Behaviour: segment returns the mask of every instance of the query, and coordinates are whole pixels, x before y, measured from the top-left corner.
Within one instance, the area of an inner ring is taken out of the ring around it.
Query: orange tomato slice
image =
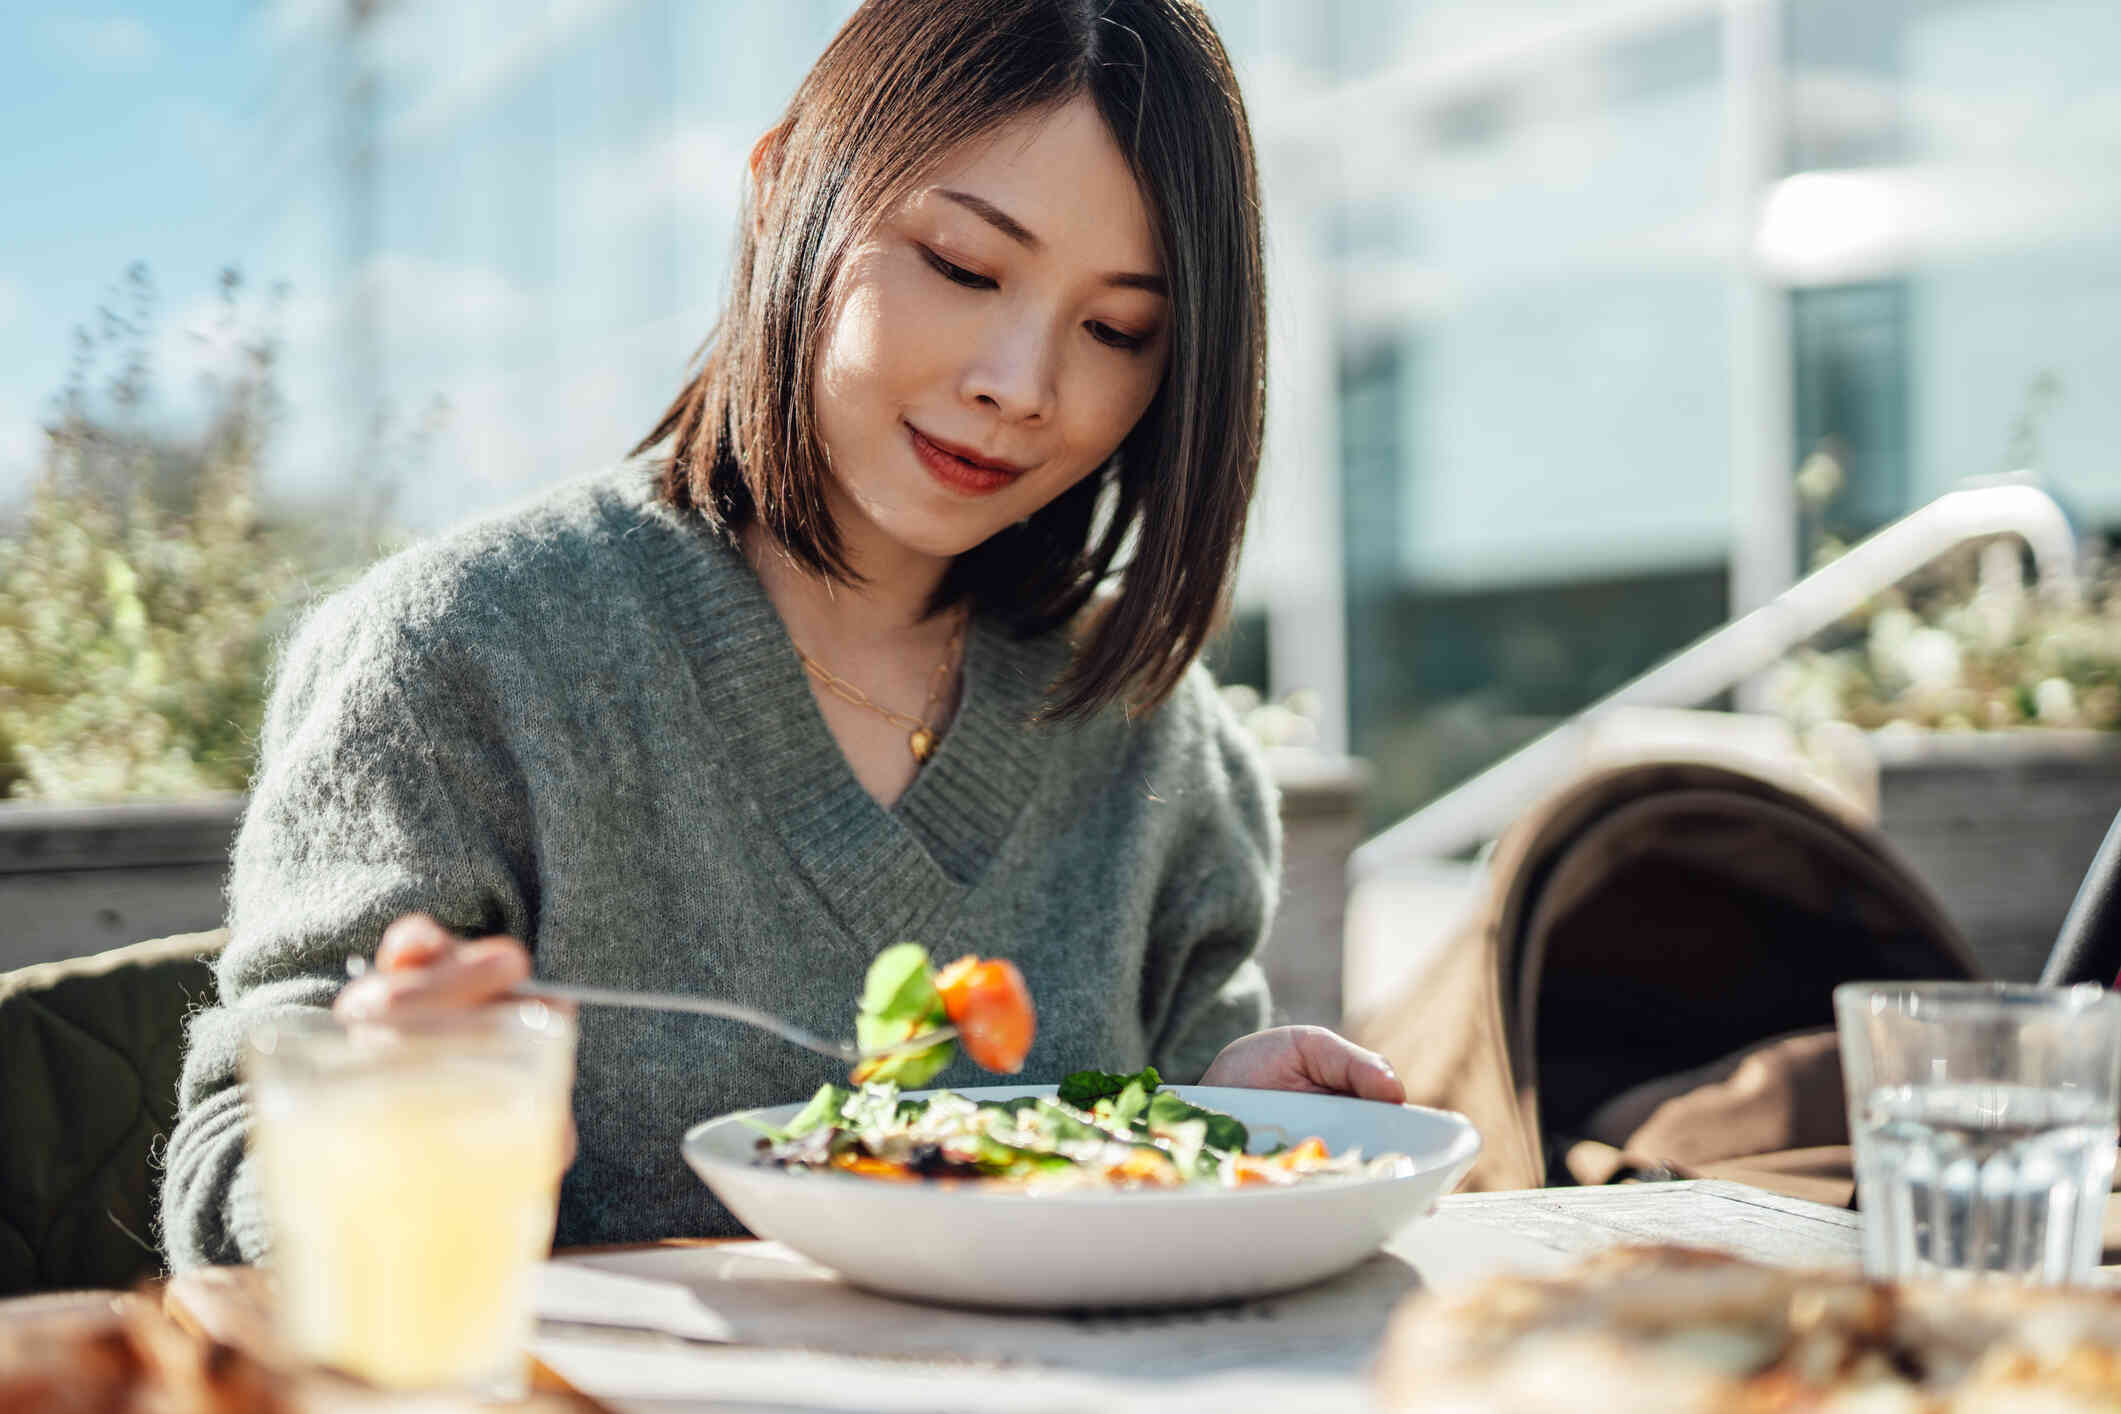
[[[902,1164],[860,1153],[849,1152],[833,1156],[831,1166],[860,1176],[890,1181],[919,1182],[921,1177]]]
[[[965,1051],[975,1063],[990,1071],[1013,1074],[1021,1070],[1036,1034],[1036,1016],[1027,986],[1018,968],[1007,960],[965,956],[944,967],[935,980],[950,1022],[957,1027]]]
[[[1176,1186],[1183,1181],[1173,1161],[1167,1154],[1151,1149],[1137,1148],[1129,1151],[1125,1158],[1105,1169],[1107,1179],[1123,1183],[1131,1182],[1155,1186]]]
[[[1277,1157],[1282,1167],[1292,1169],[1307,1167],[1323,1162],[1331,1156],[1322,1139],[1314,1136],[1306,1139]]]

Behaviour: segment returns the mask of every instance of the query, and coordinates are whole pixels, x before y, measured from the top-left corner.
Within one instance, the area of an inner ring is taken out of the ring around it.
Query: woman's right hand
[[[531,956],[520,940],[502,934],[467,940],[457,936],[426,914],[407,914],[387,926],[376,950],[373,968],[350,981],[336,997],[332,1012],[342,1020],[388,1022],[475,1008],[492,1002],[531,975]],[[576,1129],[571,1111],[566,1116],[561,1171],[571,1166],[577,1151]]]
[[[343,1020],[386,1021],[472,1008],[490,1003],[531,975],[531,959],[521,941],[503,934],[467,940],[457,936],[426,914],[407,914],[392,922],[382,935],[372,969],[348,983],[337,996],[332,1011]]]

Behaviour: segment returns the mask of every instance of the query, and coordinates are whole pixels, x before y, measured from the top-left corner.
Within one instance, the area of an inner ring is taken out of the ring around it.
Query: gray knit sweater
[[[914,938],[941,962],[966,951],[1013,958],[1026,974],[1042,1023],[1022,1079],[1047,1083],[1076,1068],[1132,1069],[1150,1061],[1175,1079],[1194,1079],[1226,1041],[1266,1024],[1266,989],[1251,956],[1271,914],[1278,864],[1277,811],[1257,757],[1198,669],[1162,709],[1130,722],[1115,709],[1077,727],[1027,724],[1067,658],[1060,634],[1021,642],[982,617],[967,637],[963,704],[939,751],[890,810],[865,793],[836,747],[776,613],[733,545],[652,500],[647,468],[631,462],[386,562],[312,613],[284,650],[229,885],[231,942],[219,963],[220,1005],[194,1017],[162,1194],[165,1245],[174,1266],[256,1259],[268,1243],[244,1153],[246,1105],[235,1067],[245,1031],[276,1010],[328,1006],[351,953],[369,954],[390,919],[424,909],[454,928],[522,937],[544,979],[711,995],[774,1011],[822,1035],[849,1035],[865,964],[885,944]],[[719,1019],[590,1009],[582,1013],[575,1094],[580,1153],[563,1186],[556,1241],[563,1246],[742,1231],[682,1163],[677,1144],[687,1127],[715,1113],[800,1099],[841,1071],[829,1060]],[[960,1087],[992,1079],[961,1058],[935,1082]]]

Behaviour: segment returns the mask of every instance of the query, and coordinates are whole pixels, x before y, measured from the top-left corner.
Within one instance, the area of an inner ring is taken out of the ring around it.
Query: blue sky
[[[212,298],[223,265],[295,287],[281,387],[291,413],[267,474],[273,491],[329,489],[363,473],[365,419],[344,378],[345,312],[374,316],[383,401],[403,418],[442,398],[450,420],[432,461],[449,474],[412,479],[397,508],[408,524],[430,529],[614,454],[658,413],[715,310],[745,155],[852,0],[426,0],[389,7],[367,42],[381,88],[387,194],[364,266],[342,259],[332,169],[334,46],[325,42],[345,0],[110,0],[110,9],[0,0],[0,508],[19,491],[40,447],[36,424],[67,373],[71,334],[137,259],[155,273],[166,352],[191,357],[182,329]],[[1429,349],[1400,434],[1421,472],[1404,496],[1404,542],[1430,573],[1509,574],[1525,559],[1514,508],[1560,464],[1581,513],[1549,517],[1540,544],[1568,527],[1587,555],[1640,555],[1652,540],[1697,558],[1729,536],[1720,466],[1727,454],[1722,192],[1712,66],[1695,86],[1630,98],[1546,84],[1504,137],[1475,152],[1406,154],[1407,122],[1347,124],[1377,137],[1365,164],[1408,251],[1363,252],[1342,297],[1365,319],[1385,303],[1393,329],[1418,326]],[[2121,21],[2115,0],[1990,0],[1921,10],[1905,36],[1905,74],[1808,71],[1791,97],[1828,128],[1900,112],[1925,166],[1881,172],[1880,200],[1916,199],[1931,264],[1920,272],[1908,377],[1913,472],[1924,492],[1994,466],[2030,375],[2055,368],[2071,391],[2042,434],[2053,474],[2102,506],[2121,503],[2112,455],[2121,198],[2121,97],[2110,77]],[[1489,53],[1512,14],[1533,27],[1625,0],[1343,0],[1378,24],[1380,53]],[[1210,0],[1240,51],[1303,37],[1292,0]],[[1247,71],[1256,122],[1307,93],[1303,76],[1276,60]],[[1813,210],[1818,230],[1846,233],[1848,210]],[[1288,285],[1269,285],[1283,319],[1301,316]],[[1547,415],[1521,416],[1530,389]]]
[[[406,420],[439,393],[452,404],[449,452],[469,474],[409,494],[399,510],[429,528],[509,493],[510,485],[621,447],[658,409],[712,315],[703,288],[718,271],[746,146],[720,132],[761,128],[836,19],[836,2],[803,17],[605,0],[551,0],[518,23],[506,3],[406,6],[371,37],[371,60],[384,77],[383,139],[394,162],[370,264],[358,273],[343,266],[332,172],[339,0],[128,0],[94,12],[33,0],[0,14],[0,189],[12,194],[0,225],[0,508],[22,492],[42,447],[37,428],[67,373],[74,327],[90,322],[135,259],[149,264],[158,293],[157,348],[165,405],[190,399],[188,328],[214,306],[217,272],[234,264],[254,288],[285,278],[293,289],[280,382],[290,416],[266,472],[272,488],[304,494],[343,479],[354,426],[332,350],[349,299],[364,299],[385,318],[387,401]],[[715,53],[738,30],[760,63],[707,91],[711,114],[679,114],[625,90],[634,65],[675,32],[686,52]],[[626,376],[606,349],[583,361],[574,402],[502,365],[554,354],[553,337],[653,323],[637,309],[643,288],[669,323]],[[679,218],[707,233],[705,249],[672,282],[653,242]],[[575,115],[555,138],[540,107],[561,90],[575,97]],[[552,210],[554,183],[578,197]],[[568,269],[550,268],[556,242]]]
[[[14,0],[0,20],[0,190],[0,425],[0,494],[12,498],[36,449],[34,426],[65,377],[73,327],[92,320],[98,303],[135,259],[149,262],[165,312],[213,293],[215,274],[226,264],[244,264],[256,231],[246,232],[234,174],[256,157],[257,138],[246,138],[246,112],[268,96],[270,38],[252,0],[148,0],[104,10]]]

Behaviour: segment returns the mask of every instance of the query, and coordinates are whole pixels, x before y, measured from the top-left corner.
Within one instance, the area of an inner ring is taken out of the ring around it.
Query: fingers
[[[1391,1064],[1382,1056],[1358,1045],[1323,1027],[1304,1026],[1288,1028],[1304,1074],[1320,1090],[1399,1105],[1405,1101],[1405,1089]]]
[[[532,967],[527,949],[517,940],[503,935],[462,942],[425,915],[409,915],[391,924],[377,950],[378,969],[354,980],[339,993],[333,1012],[348,1020],[379,1020],[466,1009],[490,1002],[529,977]]]
[[[1241,1037],[1227,1044],[1202,1077],[1201,1084],[1347,1095],[1394,1104],[1405,1102],[1405,1090],[1389,1061],[1323,1027],[1302,1025],[1273,1028]]]
[[[491,1001],[530,976],[529,953],[514,939],[495,937],[458,945],[450,952],[425,965],[372,973],[353,981],[340,993],[333,1010],[348,1019],[375,1020],[474,1007]]]
[[[461,940],[429,915],[422,913],[403,915],[385,929],[375,954],[375,964],[378,971],[391,972],[430,966],[448,954]]]
[[[1353,1072],[1354,1084],[1350,1092],[1361,1098],[1392,1104],[1403,1104],[1407,1102],[1407,1092],[1393,1065],[1383,1056],[1364,1051],[1367,1060]]]

